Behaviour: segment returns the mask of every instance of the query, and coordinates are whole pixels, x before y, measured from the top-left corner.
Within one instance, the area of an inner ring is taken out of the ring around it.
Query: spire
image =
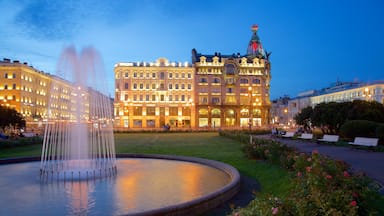
[[[253,57],[266,58],[266,55],[264,49],[262,48],[262,44],[257,34],[258,29],[258,25],[252,25],[251,29],[253,33],[252,34],[251,40],[249,42],[247,52],[247,56]]]

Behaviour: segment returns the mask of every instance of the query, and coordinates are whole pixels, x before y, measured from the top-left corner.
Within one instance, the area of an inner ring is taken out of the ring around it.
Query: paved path
[[[350,165],[354,171],[363,172],[367,174],[371,178],[379,183],[382,187],[380,191],[381,194],[384,194],[384,152],[375,152],[347,147],[334,146],[325,144],[319,144],[312,142],[307,141],[297,140],[278,138],[273,138],[269,135],[262,135],[257,137],[259,137],[277,140],[289,146],[295,147],[301,152],[311,152],[316,149],[321,154],[326,155],[334,159],[340,160],[344,161]]]

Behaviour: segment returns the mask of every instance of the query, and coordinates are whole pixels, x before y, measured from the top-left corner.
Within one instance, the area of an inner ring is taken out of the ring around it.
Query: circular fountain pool
[[[1,162],[6,164],[0,166],[0,188],[2,208],[0,208],[0,215],[115,215],[128,215],[132,214],[149,215],[164,215],[168,214],[185,215],[196,215],[208,210],[231,198],[239,189],[239,173],[233,167],[216,161],[187,157],[156,155],[121,155],[117,162],[117,175],[101,179],[91,179],[79,181],[48,179],[41,179],[39,175],[39,168],[40,162],[35,161],[18,163]]]

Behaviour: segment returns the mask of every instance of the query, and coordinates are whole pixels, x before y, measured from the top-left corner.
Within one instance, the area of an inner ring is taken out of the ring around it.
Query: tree
[[[341,102],[339,103],[335,102],[323,103],[317,104],[314,108],[310,107],[305,108],[299,113],[295,117],[296,123],[303,126],[304,130],[314,126],[320,128],[324,134],[338,134],[342,125],[346,122],[352,120],[365,120],[377,122],[382,123],[384,122],[384,105],[375,101],[371,101],[371,102],[359,100],[356,100],[352,102]]]
[[[4,131],[6,127],[10,127],[19,128],[25,127],[26,123],[22,115],[19,113],[14,109],[8,107],[2,106],[0,106],[0,128]]]
[[[301,112],[297,114],[294,118],[296,122],[296,124],[301,125],[303,126],[304,130],[309,131],[311,128],[311,120],[313,113],[313,108],[310,106],[301,110]]]

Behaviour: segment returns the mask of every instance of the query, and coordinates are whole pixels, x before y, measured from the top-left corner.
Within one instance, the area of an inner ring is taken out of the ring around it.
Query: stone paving
[[[260,135],[259,137],[277,140],[289,146],[295,147],[301,152],[306,152],[308,153],[314,150],[318,150],[320,154],[326,155],[334,159],[340,160],[344,161],[350,165],[354,171],[367,173],[366,174],[382,186],[380,192],[382,194],[384,194],[384,152],[376,152],[365,150],[357,149],[352,147],[348,147],[332,146],[332,144],[327,144],[317,143],[309,141],[280,138],[273,138],[269,135]]]

